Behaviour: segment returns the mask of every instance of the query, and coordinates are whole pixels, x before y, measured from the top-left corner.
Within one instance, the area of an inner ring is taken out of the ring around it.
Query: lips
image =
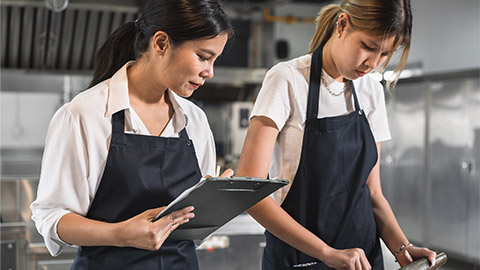
[[[366,73],[367,72],[363,72],[356,70],[356,74],[360,77],[363,77]]]
[[[188,82],[194,87],[195,90],[199,88],[199,87],[203,85],[203,83],[200,84],[192,82]]]

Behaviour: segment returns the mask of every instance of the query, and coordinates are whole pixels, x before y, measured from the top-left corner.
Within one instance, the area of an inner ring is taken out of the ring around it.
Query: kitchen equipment
[[[253,106],[253,102],[235,101],[237,102],[213,103],[206,103],[203,105],[203,109],[207,115],[215,140],[217,155],[219,157],[230,160],[237,160],[241,153],[249,122],[249,117]]]
[[[441,253],[437,253],[435,264],[430,266],[430,264],[427,258],[423,258],[415,261],[399,269],[400,270],[432,270],[436,269],[445,264],[447,260],[447,255],[443,252],[439,252]]]

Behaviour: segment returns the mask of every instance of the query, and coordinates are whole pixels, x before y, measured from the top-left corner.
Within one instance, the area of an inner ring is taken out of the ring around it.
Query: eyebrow
[[[199,49],[203,52],[209,54],[212,56],[216,56],[216,53],[210,50],[206,49]]]
[[[367,40],[367,41],[375,46],[375,47],[380,48],[380,46],[375,42],[371,40]]]
[[[368,39],[367,41],[372,44],[378,49],[382,48],[374,41]],[[393,49],[387,49],[383,51],[386,52],[390,53],[392,50]]]

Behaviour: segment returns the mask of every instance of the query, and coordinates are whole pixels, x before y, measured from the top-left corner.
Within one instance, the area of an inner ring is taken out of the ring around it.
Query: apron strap
[[[180,138],[182,138],[189,139],[188,135],[186,131],[186,127],[185,127],[180,131],[179,135],[180,133]]]
[[[121,110],[112,115],[112,135],[115,134],[124,134],[125,116],[124,110]]]
[[[312,55],[310,71],[310,78],[308,95],[307,108],[307,119],[318,119],[318,111],[320,95],[319,92],[321,80],[322,64],[322,54],[324,45],[322,44]],[[354,110],[356,111],[361,110],[358,99],[356,93],[353,81],[349,81],[352,90],[354,101]]]
[[[350,81],[350,85],[352,89],[352,93],[354,98],[354,110],[357,111],[361,110],[358,100],[355,89],[353,81]]]
[[[307,110],[307,119],[317,119],[318,117],[319,92],[320,86],[320,82],[322,63],[322,54],[324,45],[323,44],[312,54],[310,73],[310,78],[308,95]]]
[[[115,134],[124,134],[125,118],[125,110],[121,110],[112,115],[112,135]],[[179,132],[180,138],[182,138],[189,139],[188,135],[186,131],[186,128],[184,128]]]

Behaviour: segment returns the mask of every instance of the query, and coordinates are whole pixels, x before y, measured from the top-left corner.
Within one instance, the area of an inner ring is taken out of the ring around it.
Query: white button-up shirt
[[[128,92],[127,69],[129,63],[121,68],[113,77],[79,94],[70,102],[61,107],[52,118],[48,130],[42,163],[42,167],[36,200],[31,204],[32,216],[38,230],[43,237],[50,253],[55,256],[61,253],[62,247],[67,244],[60,239],[57,233],[57,224],[62,216],[68,213],[77,213],[85,217],[94,198],[105,168],[112,133],[111,116],[121,110],[125,110],[125,132],[146,135],[150,135],[145,125],[130,105]],[[179,132],[185,127],[189,137],[193,142],[198,163],[202,175],[214,175],[216,158],[214,139],[204,112],[191,102],[175,94],[170,90],[166,90],[169,96],[175,112],[160,136],[165,137],[179,137]]]

